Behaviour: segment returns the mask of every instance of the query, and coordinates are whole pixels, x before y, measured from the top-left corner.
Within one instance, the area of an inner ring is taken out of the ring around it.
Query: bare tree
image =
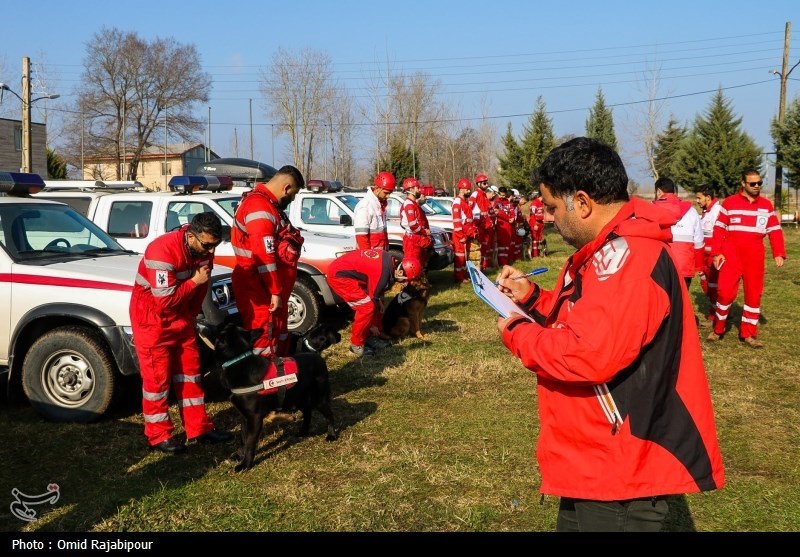
[[[270,115],[280,122],[279,130],[289,134],[290,142],[290,155],[296,167],[306,176],[311,176],[313,171],[315,140],[320,134],[327,113],[334,96],[335,84],[332,76],[330,56],[324,52],[306,49],[294,55],[280,47],[273,56],[272,65],[262,75],[261,89]]]
[[[653,177],[654,182],[659,176],[655,163],[655,149],[662,124],[663,117],[666,106],[666,101],[659,98],[660,76],[660,66],[656,67],[647,66],[645,71],[637,87],[639,91],[644,93],[646,102],[634,105],[627,121],[628,131],[635,140],[637,146],[630,155],[636,158],[645,159],[640,167]]]
[[[355,106],[352,98],[344,88],[337,88],[334,93],[330,108],[326,116],[327,120],[328,141],[324,142],[326,145],[330,144],[331,162],[331,168],[328,175],[349,185],[353,183],[355,162],[353,154],[354,148],[355,122]]]
[[[207,103],[211,82],[210,75],[202,71],[199,55],[194,45],[181,45],[171,38],[157,38],[150,42],[141,39],[136,33],[124,32],[115,28],[102,28],[87,45],[81,84],[76,92],[79,100],[73,112],[71,127],[79,132],[71,134],[68,159],[71,164],[78,166],[81,148],[95,157],[105,157],[116,162],[116,179],[136,179],[138,165],[145,150],[152,145],[165,144],[169,139],[158,135],[165,132],[184,141],[192,141],[203,133],[204,123],[194,117],[196,103]],[[121,164],[123,150],[131,161],[127,167]]]

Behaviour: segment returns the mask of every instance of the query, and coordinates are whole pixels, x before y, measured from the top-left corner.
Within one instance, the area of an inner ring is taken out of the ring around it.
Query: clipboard
[[[521,308],[497,288],[492,280],[487,277],[469,260],[466,265],[476,295],[499,314],[502,318],[508,318],[513,312],[521,315],[530,321],[533,321],[522,308]]]

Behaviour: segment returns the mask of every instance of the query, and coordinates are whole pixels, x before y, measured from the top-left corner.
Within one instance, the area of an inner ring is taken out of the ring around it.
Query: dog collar
[[[307,338],[304,338],[303,341],[302,345],[308,350],[312,352],[317,352],[309,343]]]
[[[225,362],[221,365],[222,369],[226,369],[232,365],[239,362],[248,357],[255,354],[254,350],[250,350],[232,359]]]

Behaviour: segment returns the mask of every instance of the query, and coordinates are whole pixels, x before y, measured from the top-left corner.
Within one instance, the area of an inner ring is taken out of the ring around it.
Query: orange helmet
[[[393,174],[387,171],[382,171],[376,175],[374,181],[374,185],[383,189],[390,192],[394,190],[395,186],[395,178]]]
[[[420,187],[421,185],[418,180],[414,177],[408,177],[403,181],[402,188],[404,192],[412,188],[416,187]]]
[[[479,174],[475,176],[475,182],[477,183],[481,182],[488,181],[488,177],[484,174]]]
[[[422,267],[418,261],[414,259],[408,258],[404,258],[402,261],[402,266],[406,279],[409,281],[413,280],[419,277],[422,273]]]
[[[456,187],[460,190],[470,190],[472,187],[470,181],[466,178],[461,178],[457,183]]]

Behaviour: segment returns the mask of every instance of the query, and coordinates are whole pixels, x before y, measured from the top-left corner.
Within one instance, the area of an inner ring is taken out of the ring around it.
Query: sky
[[[88,41],[104,26],[136,33],[146,40],[170,37],[183,44],[196,44],[203,68],[213,79],[209,105],[198,107],[197,117],[205,121],[211,108],[211,148],[221,156],[250,157],[249,135],[253,127],[253,158],[277,166],[290,163],[284,138],[272,138],[274,120],[266,113],[259,87],[260,76],[279,47],[296,54],[305,49],[326,52],[332,61],[332,74],[358,102],[370,101],[365,86],[377,69],[411,73],[424,72],[440,83],[440,98],[457,111],[460,118],[477,127],[484,118],[495,125],[499,140],[509,122],[518,138],[539,97],[543,98],[557,136],[585,134],[585,123],[599,88],[613,111],[616,135],[629,175],[643,185],[653,185],[637,139],[652,81],[662,114],[659,126],[662,130],[670,116],[687,125],[703,114],[720,86],[746,131],[767,154],[774,150],[768,127],[779,106],[780,78],[769,70],[781,70],[786,22],[792,23],[789,68],[800,61],[800,4],[797,0],[636,2],[618,0],[557,2],[494,0],[490,2],[440,0],[387,2],[341,0],[288,2],[238,0],[230,3],[138,0],[134,3],[85,0],[40,0],[36,2],[6,2],[1,10],[4,27],[0,39],[0,80],[19,93],[22,56],[32,58],[34,94],[60,94],[62,98],[34,104],[34,121],[42,121],[44,104],[53,115],[74,101]],[[7,93],[0,108],[0,117],[19,119],[19,102]],[[787,105],[800,94],[800,68],[787,77]],[[234,152],[234,135],[238,138],[239,152]]]

